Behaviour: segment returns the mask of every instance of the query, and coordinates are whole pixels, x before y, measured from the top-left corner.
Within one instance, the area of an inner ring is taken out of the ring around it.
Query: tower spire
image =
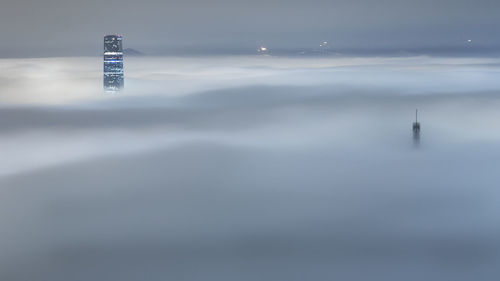
[[[420,123],[418,121],[418,109],[416,109],[415,112],[415,122],[413,124],[413,128],[412,126],[413,132],[413,138],[416,144],[417,142],[418,144],[420,137]]]

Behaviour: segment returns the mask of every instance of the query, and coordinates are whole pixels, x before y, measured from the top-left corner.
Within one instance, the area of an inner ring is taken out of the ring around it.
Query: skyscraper
[[[420,124],[418,121],[418,108],[415,113],[415,122],[414,122],[412,127],[413,131],[413,137],[415,144],[418,144],[420,140],[420,128],[421,130]]]
[[[123,58],[122,36],[116,35],[108,35],[104,37],[104,77],[103,81],[104,85],[104,90],[108,92],[116,92],[122,89],[124,85]]]

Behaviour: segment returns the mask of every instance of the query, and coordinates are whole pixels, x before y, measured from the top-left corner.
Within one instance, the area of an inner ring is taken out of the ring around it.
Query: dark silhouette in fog
[[[413,139],[415,144],[418,145],[420,142],[420,135],[421,127],[419,122],[418,121],[418,108],[415,112],[415,122],[414,122],[412,127],[413,135]]]

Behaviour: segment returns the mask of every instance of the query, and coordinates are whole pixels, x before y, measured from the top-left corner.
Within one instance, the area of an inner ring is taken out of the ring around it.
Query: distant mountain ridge
[[[131,48],[127,48],[123,50],[124,55],[131,56],[141,56],[145,55],[145,54],[137,50]]]

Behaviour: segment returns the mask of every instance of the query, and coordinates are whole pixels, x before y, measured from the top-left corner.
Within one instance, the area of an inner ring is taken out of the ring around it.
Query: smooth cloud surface
[[[125,93],[111,96],[102,94],[99,59],[90,58],[3,60],[1,73],[0,150],[5,160],[0,165],[0,279],[5,280],[297,280],[490,280],[499,274],[497,265],[500,261],[498,171],[500,155],[500,132],[497,91],[500,87],[498,59],[363,58],[359,59],[293,59],[266,57],[145,58],[127,59]],[[411,128],[415,107],[421,110],[422,138],[420,145],[412,143]]]

